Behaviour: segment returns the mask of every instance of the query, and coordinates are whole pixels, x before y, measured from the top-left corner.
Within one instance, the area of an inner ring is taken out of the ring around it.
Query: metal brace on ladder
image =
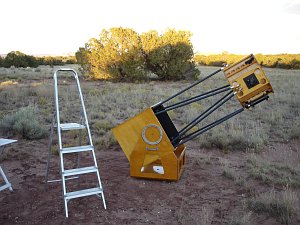
[[[0,186],[0,191],[7,189],[9,189],[10,192],[14,191],[13,190],[12,186],[5,174],[1,166],[0,167],[0,177],[2,177],[2,180],[3,178],[5,184],[1,185]],[[1,152],[4,153],[1,151],[4,151],[5,146],[15,142],[17,142],[17,140],[8,139],[2,138],[0,138],[0,154]]]
[[[93,195],[96,195],[102,199],[105,210],[106,208],[106,204],[105,200],[98,167],[95,154],[90,130],[89,126],[85,107],[82,93],[77,72],[73,69],[61,68],[56,71],[53,76],[54,80],[54,87],[55,109],[52,120],[51,132],[48,149],[49,149],[48,156],[46,173],[45,180],[45,186],[47,190],[48,183],[54,182],[61,181],[62,185],[63,195],[64,200],[65,212],[66,217],[68,217],[68,201],[72,199],[77,198]],[[60,123],[59,101],[58,94],[58,76],[59,72],[68,72],[73,73],[74,77],[76,81],[78,91],[81,104],[81,116],[80,123]],[[48,180],[50,160],[51,160],[51,148],[53,141],[54,129],[56,128],[58,136],[59,153],[60,161],[60,167],[61,179],[57,180]],[[66,180],[79,178],[80,175],[85,174],[89,174],[92,173],[96,173],[97,177],[97,186],[93,188],[85,189],[77,191],[67,192]],[[63,147],[62,140],[62,132],[69,131],[71,130],[79,130],[79,146],[71,147]],[[91,152],[93,157],[93,161],[94,165],[87,167],[79,167],[79,152]],[[64,162],[64,156],[71,153],[77,153],[77,168],[73,169],[65,169]],[[85,129],[87,132],[88,145],[81,145],[81,130]]]

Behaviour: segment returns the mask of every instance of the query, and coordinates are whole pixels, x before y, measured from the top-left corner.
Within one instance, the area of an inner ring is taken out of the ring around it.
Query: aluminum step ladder
[[[96,195],[102,199],[105,210],[106,208],[106,204],[105,200],[98,167],[95,154],[90,130],[89,126],[85,107],[82,93],[77,72],[73,69],[61,68],[56,71],[53,76],[54,82],[55,111],[53,114],[52,121],[51,132],[48,149],[49,149],[48,156],[47,166],[45,178],[45,186],[47,191],[48,183],[55,182],[62,182],[62,187],[66,217],[68,217],[68,201],[72,199],[77,198],[94,195]],[[58,92],[58,77],[59,73],[72,73],[76,81],[78,91],[81,105],[80,122],[78,123],[61,123],[60,120],[59,101]],[[56,130],[58,135],[58,142],[60,162],[60,169],[61,179],[55,180],[48,180],[49,170],[50,163],[52,154],[51,149],[53,142],[54,129]],[[97,179],[97,183],[96,187],[76,191],[68,192],[67,189],[66,181],[72,179],[78,179],[78,189],[79,187],[79,181],[80,175],[84,174],[96,174]],[[79,146],[71,147],[64,147],[62,140],[62,132],[72,131],[73,130],[79,130]],[[91,153],[93,160],[93,165],[86,167],[79,167],[79,153],[86,152]],[[77,153],[77,168],[71,169],[65,169],[64,158],[68,154],[72,153]],[[87,135],[87,145],[82,145],[81,140],[81,131],[86,129]]]

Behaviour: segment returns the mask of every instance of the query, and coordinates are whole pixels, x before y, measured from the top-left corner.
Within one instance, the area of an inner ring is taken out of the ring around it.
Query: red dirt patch
[[[96,152],[107,205],[107,211],[103,207],[102,200],[94,196],[71,200],[69,204],[69,219],[65,218],[61,187],[58,183],[50,184],[47,192],[44,188],[44,179],[47,157],[47,139],[39,141],[26,141],[22,140],[6,149],[4,154],[2,154],[0,163],[5,169],[14,189],[12,193],[7,190],[0,192],[0,224],[4,225],[19,224],[129,224],[201,224],[203,207],[208,210],[212,217],[212,224],[228,224],[233,215],[242,210],[243,206],[242,202],[248,195],[245,188],[235,185],[233,181],[223,176],[223,168],[219,158],[225,158],[236,163],[232,166],[239,172],[243,173],[247,154],[239,151],[225,154],[218,150],[207,151],[198,149],[193,142],[187,150],[187,163],[180,181],[172,182],[138,179],[129,176],[129,163],[119,146],[106,150]],[[253,224],[260,224],[271,225],[281,224],[280,221],[263,214],[259,215],[253,214],[252,219]],[[58,175],[59,168],[58,164],[59,160],[58,155],[53,155],[52,162],[51,176]],[[299,224],[300,220],[295,219],[295,224]]]

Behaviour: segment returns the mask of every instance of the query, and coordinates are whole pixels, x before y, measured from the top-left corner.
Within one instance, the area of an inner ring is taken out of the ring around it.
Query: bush
[[[127,28],[118,28],[112,28],[108,30],[103,29],[99,39],[92,38],[86,45],[85,52],[82,48],[76,53],[77,61],[83,63],[82,67],[89,70],[89,74],[92,78],[97,79],[133,80],[140,80],[145,78],[146,74],[144,68],[144,57],[142,53],[141,42],[140,44],[139,36],[134,30]],[[81,57],[86,57],[85,59]]]
[[[177,80],[185,78],[185,74],[189,73],[193,76],[197,76],[199,73],[199,71],[195,69],[195,65],[192,60],[193,56],[193,47],[191,41],[191,33],[187,31],[177,31],[173,29],[168,29],[163,35],[159,35],[156,31],[150,31],[141,35],[141,40],[145,57],[146,65],[148,70],[157,75],[160,79],[165,80]]]
[[[121,81],[131,81],[147,79],[147,74],[154,73],[162,80],[175,80],[184,79],[187,75],[191,77],[197,77],[199,73],[195,66],[193,59],[193,47],[190,40],[192,34],[187,31],[177,31],[173,29],[167,30],[164,34],[160,35],[155,31],[150,31],[140,35],[132,29],[119,27],[120,28],[112,28],[108,30],[102,30],[99,39],[93,38],[75,53],[78,64],[82,67],[81,70],[84,74],[89,76],[94,79],[113,79]]]
[[[0,67],[2,67],[4,62],[4,60],[0,55]]]
[[[36,58],[33,56],[27,55],[21,52],[17,51],[13,51],[8,53],[2,63],[4,67],[8,68],[12,66],[19,67],[36,67],[38,66],[38,62]]]
[[[45,137],[47,132],[45,128],[41,125],[37,119],[37,110],[35,107],[29,106],[27,107],[21,108],[20,110],[15,113],[10,115],[6,115],[0,122],[0,129],[4,132],[14,135],[21,135],[23,138],[31,140],[34,139],[39,139]]]

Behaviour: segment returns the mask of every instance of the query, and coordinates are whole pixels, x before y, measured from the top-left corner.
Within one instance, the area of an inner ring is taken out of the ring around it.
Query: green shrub
[[[32,106],[28,106],[28,107],[21,108],[20,110],[12,114],[4,116],[4,117],[0,122],[0,129],[4,132],[14,135],[21,135],[23,138],[31,140],[34,139],[39,139],[45,137],[47,132],[45,127],[40,124],[37,117],[37,110],[36,108]]]
[[[161,80],[175,80],[184,79],[187,77],[197,78],[200,72],[197,69],[193,60],[193,47],[190,39],[192,35],[189,31],[177,31],[174,29],[168,29],[165,33],[160,35],[157,31],[153,31],[146,32],[140,35],[132,29],[119,27],[101,31],[99,39],[93,38],[76,52],[77,63],[81,66],[81,71],[84,75],[94,79],[111,79],[121,81],[132,81],[147,80],[150,76],[154,74]]]

